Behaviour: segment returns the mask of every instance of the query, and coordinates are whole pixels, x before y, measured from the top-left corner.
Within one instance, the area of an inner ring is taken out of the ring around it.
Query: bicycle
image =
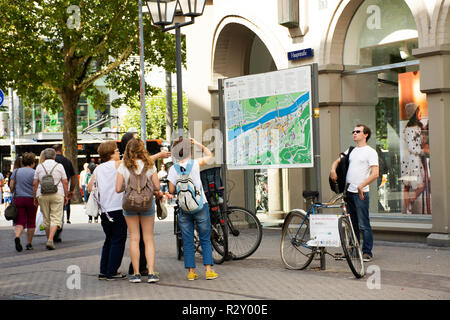
[[[310,241],[310,215],[317,214],[320,209],[327,208],[341,208],[341,214],[338,219],[338,228],[341,245],[348,264],[352,272],[356,278],[360,278],[364,276],[364,266],[361,248],[353,228],[350,216],[347,212],[343,194],[337,195],[327,203],[320,203],[313,201],[318,198],[319,192],[315,191],[304,191],[303,196],[305,200],[310,200],[312,204],[307,212],[301,209],[293,209],[286,217],[283,225],[280,250],[282,261],[288,269],[302,270],[308,267],[316,254],[320,255],[321,268],[325,270],[325,254],[328,254],[337,260],[341,260],[341,254],[337,253],[334,255],[326,251],[325,247],[311,246]]]
[[[216,167],[203,170],[200,173],[204,191],[210,205],[211,210],[216,210],[221,212],[225,218],[227,226],[228,234],[227,238],[228,242],[227,246],[228,250],[226,259],[240,260],[248,257],[254,253],[258,248],[262,240],[262,226],[256,214],[244,208],[236,206],[231,206],[224,209],[223,193],[224,191],[220,174],[221,167]]]

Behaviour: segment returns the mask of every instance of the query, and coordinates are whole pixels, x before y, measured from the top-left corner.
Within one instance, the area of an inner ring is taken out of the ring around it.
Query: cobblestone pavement
[[[72,205],[72,225],[65,224],[62,243],[56,245],[56,251],[45,250],[45,236],[36,236],[33,242],[34,251],[15,252],[13,229],[1,214],[0,222],[0,300],[182,300],[342,300],[433,300],[450,299],[450,249],[433,247],[421,244],[384,242],[375,240],[374,253],[375,259],[366,265],[367,270],[373,272],[358,280],[354,278],[345,261],[336,261],[327,255],[327,270],[320,270],[318,261],[314,261],[308,269],[301,271],[287,270],[283,265],[279,252],[281,228],[264,227],[263,240],[258,250],[249,258],[239,261],[228,261],[214,267],[221,277],[206,282],[200,256],[197,260],[200,279],[187,282],[183,262],[176,260],[172,216],[155,224],[155,240],[157,251],[156,270],[160,272],[161,281],[156,284],[141,283],[133,284],[126,280],[110,281],[97,281],[101,248],[104,237],[100,224],[88,224],[82,205]],[[130,261],[127,240],[127,247],[120,271],[127,272]],[[27,242],[24,234],[21,243]]]

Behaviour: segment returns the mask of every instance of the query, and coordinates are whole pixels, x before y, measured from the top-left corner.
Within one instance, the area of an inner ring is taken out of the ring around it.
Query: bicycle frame
[[[313,203],[308,211],[306,212],[305,217],[297,231],[296,236],[296,237],[292,239],[292,244],[295,245],[299,246],[299,245],[312,250],[315,248],[307,245],[304,245],[297,243],[297,237],[304,224],[304,222],[308,219],[311,214],[316,214],[318,213],[316,209],[325,208],[342,208],[342,215],[345,216],[346,214],[346,209],[345,204],[343,201],[341,204],[337,205],[333,205],[318,203]],[[304,240],[305,235],[304,233],[302,237],[300,240]]]

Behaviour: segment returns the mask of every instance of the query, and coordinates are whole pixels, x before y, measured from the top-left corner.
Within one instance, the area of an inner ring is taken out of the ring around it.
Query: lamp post
[[[176,46],[176,64],[177,86],[177,114],[178,133],[183,132],[183,107],[182,84],[181,48],[181,39],[180,28],[187,25],[193,24],[195,17],[202,15],[205,5],[206,0],[147,0],[146,4],[150,13],[153,23],[161,28],[163,32],[171,30],[175,30]],[[180,15],[175,11],[179,5],[183,16],[191,18],[189,21],[182,23],[173,23],[175,14]]]
[[[142,0],[139,0],[139,47],[140,69],[140,94],[141,128],[141,139],[143,140],[145,148],[147,146],[146,139],[146,118],[145,95],[145,82],[144,59],[144,50],[143,23]]]

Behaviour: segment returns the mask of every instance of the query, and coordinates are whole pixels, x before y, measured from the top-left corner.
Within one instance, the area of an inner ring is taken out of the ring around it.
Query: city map
[[[312,147],[310,69],[304,67],[239,78],[226,79],[230,81],[225,83],[225,103],[227,154],[227,165],[230,169],[263,168],[311,167],[313,162]]]

